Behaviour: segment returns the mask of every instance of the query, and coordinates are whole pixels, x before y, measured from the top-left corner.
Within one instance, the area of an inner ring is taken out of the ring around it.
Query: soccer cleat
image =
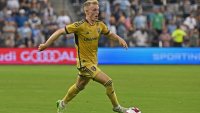
[[[56,102],[57,108],[57,113],[63,113],[65,109],[65,106],[63,100],[59,100]]]
[[[115,107],[113,109],[114,112],[121,113],[126,113],[126,111],[130,108],[126,108],[119,106]]]

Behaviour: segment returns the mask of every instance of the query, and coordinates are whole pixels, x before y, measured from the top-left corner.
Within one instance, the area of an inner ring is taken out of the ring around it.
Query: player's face
[[[89,6],[88,9],[88,17],[93,21],[94,21],[98,20],[99,10],[99,6],[97,5],[93,5],[93,4]]]

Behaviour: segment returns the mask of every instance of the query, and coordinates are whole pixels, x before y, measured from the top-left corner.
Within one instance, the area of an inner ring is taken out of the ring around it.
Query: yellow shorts
[[[100,72],[101,72],[100,68],[97,67],[97,65],[88,65],[83,67],[82,67],[78,69],[79,71],[78,75],[79,74],[81,76],[88,77],[89,78],[93,78]]]

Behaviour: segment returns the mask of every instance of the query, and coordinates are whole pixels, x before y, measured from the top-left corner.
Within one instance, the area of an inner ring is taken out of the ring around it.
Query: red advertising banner
[[[75,48],[50,48],[44,51],[40,52],[36,49],[28,48],[0,48],[0,64],[76,64],[76,52]]]

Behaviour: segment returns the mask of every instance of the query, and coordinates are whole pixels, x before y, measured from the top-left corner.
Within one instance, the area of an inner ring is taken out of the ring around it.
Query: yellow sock
[[[74,85],[72,85],[69,89],[67,93],[63,99],[64,103],[66,104],[74,98],[80,91],[77,87],[75,83]]]
[[[105,84],[106,89],[106,93],[110,100],[113,106],[113,107],[117,107],[119,104],[118,99],[117,101],[117,97],[112,84],[112,80],[109,84]],[[107,81],[107,83],[108,83],[108,82]]]

